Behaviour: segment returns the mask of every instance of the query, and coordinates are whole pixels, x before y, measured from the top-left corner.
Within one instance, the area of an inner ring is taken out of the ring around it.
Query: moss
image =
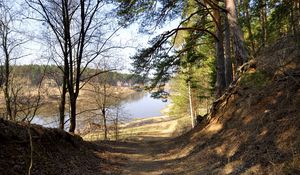
[[[269,78],[266,73],[259,71],[255,71],[257,72],[245,73],[242,77],[241,82],[241,86],[246,87],[257,89],[260,89],[268,85],[269,79]]]

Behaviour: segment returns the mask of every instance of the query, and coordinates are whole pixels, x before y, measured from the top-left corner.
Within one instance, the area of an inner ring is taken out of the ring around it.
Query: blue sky
[[[156,35],[168,30],[175,28],[178,24],[180,20],[175,20],[167,24],[166,24],[164,28],[156,29],[154,35],[150,36],[145,34],[139,33],[139,24],[135,23],[127,28],[121,29],[117,32],[111,40],[111,44],[112,43],[122,46],[126,48],[115,50],[112,53],[117,57],[125,64],[124,68],[126,72],[130,67],[130,61],[129,57],[134,55],[138,48],[146,47],[149,40]],[[17,64],[45,64],[45,60],[40,60],[48,49],[41,37],[41,33],[45,28],[41,22],[36,21],[27,19],[22,21],[22,25],[18,29],[25,31],[26,35],[32,39],[22,46],[25,47],[22,49],[23,55],[27,55],[17,61]]]

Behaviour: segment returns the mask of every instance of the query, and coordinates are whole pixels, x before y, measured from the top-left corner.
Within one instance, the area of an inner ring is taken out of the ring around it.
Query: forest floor
[[[0,119],[0,174],[27,174],[32,159],[32,174],[84,174],[88,175],[97,174],[137,174],[141,175],[166,174],[193,174],[197,175],[201,174],[241,174],[245,175],[256,174],[270,174],[279,175],[283,174],[296,175],[300,174],[300,59],[299,45],[291,38],[285,38],[274,45],[264,50],[258,57],[243,68],[244,74],[227,91],[221,98],[215,101],[209,114],[210,119],[204,120],[192,130],[177,137],[167,138],[157,132],[152,133],[151,138],[122,141],[84,141],[81,137],[56,129],[46,129],[40,126],[14,123]],[[145,122],[144,127],[150,123]],[[152,132],[150,126],[148,132]],[[137,137],[143,138],[142,134]]]

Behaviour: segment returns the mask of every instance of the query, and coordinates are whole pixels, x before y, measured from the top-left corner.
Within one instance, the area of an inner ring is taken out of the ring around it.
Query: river
[[[120,119],[126,120],[129,121],[133,119],[140,118],[144,118],[158,116],[162,115],[161,110],[165,108],[169,103],[168,101],[164,102],[160,99],[156,99],[152,98],[150,93],[138,92],[132,94],[127,98],[120,103],[119,109],[119,113]],[[55,114],[51,116],[35,116],[33,120],[32,119],[32,123],[42,125],[46,127],[56,128],[59,124],[59,115]],[[99,116],[78,116],[77,119],[77,128],[81,129],[85,127],[88,123],[100,123],[100,121]],[[66,122],[66,128],[67,130],[69,126],[69,122],[67,122]],[[66,120],[68,121],[68,115],[67,113]]]

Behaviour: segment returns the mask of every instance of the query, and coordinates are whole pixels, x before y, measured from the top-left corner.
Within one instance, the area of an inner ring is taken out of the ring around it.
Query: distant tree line
[[[62,86],[62,74],[58,67],[54,65],[50,65],[44,66],[46,65],[29,64],[31,65],[14,65],[9,68],[13,71],[14,75],[20,78],[22,78],[28,80],[32,86],[38,86],[41,81],[45,78],[50,79],[54,79],[58,82],[57,83],[58,86]],[[103,76],[104,77],[109,77],[106,81],[105,83],[112,86],[117,86],[119,81],[122,85],[127,84],[133,85],[136,84],[141,84],[145,81],[142,76],[134,74],[123,73],[115,72],[108,72],[103,74],[106,74],[104,75],[99,75],[99,77]],[[83,75],[82,74],[82,79],[85,79],[90,76],[95,74],[97,70],[91,68],[87,68],[87,69]],[[91,79],[91,82],[97,83],[101,83],[98,77],[93,79]],[[4,70],[4,66],[0,66],[0,70]],[[0,73],[1,76],[4,73]]]

